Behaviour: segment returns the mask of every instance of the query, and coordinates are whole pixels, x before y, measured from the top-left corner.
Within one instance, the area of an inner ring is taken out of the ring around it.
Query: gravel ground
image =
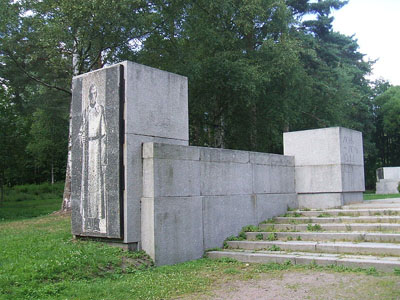
[[[375,299],[383,300],[385,299],[396,300],[400,299],[400,276],[390,275],[383,275],[377,276],[353,273],[324,272],[308,270],[304,271],[292,271],[279,271],[272,273],[260,274],[257,278],[243,281],[239,280],[232,281],[227,278],[224,283],[219,284],[213,289],[204,294],[193,294],[178,299],[199,299],[206,300],[210,299],[221,300],[257,300],[261,299],[270,300],[286,300],[319,299],[323,300],[338,299],[370,300]]]

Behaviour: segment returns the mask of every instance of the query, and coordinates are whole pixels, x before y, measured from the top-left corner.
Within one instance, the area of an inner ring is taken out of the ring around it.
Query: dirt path
[[[199,294],[191,295],[178,299],[199,299],[206,300],[210,299],[221,300],[257,300],[261,299],[270,300],[300,300],[305,299],[320,300],[341,299],[368,300],[375,299],[383,300],[385,299],[396,300],[400,299],[400,277],[392,275],[375,276],[353,273],[321,272],[315,271],[295,271],[280,271],[273,273],[261,274],[258,278],[245,281],[227,281],[205,294]]]

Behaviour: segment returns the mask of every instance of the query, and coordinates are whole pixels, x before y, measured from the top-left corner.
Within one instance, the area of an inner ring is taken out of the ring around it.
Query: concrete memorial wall
[[[223,242],[228,236],[235,235],[246,225],[256,225],[262,221],[284,213],[290,208],[297,208],[294,172],[294,158],[289,156],[242,151],[182,146],[154,143],[145,143],[143,147],[143,182],[142,215],[142,248],[154,259],[156,264],[170,264],[202,257],[206,249],[224,246]]]
[[[75,77],[72,83],[72,162],[71,177],[72,233],[77,237],[93,237],[134,250],[145,249],[158,265],[176,263],[201,257],[205,249],[222,246],[224,239],[231,235],[236,235],[244,225],[255,225],[264,220],[285,213],[288,207],[295,208],[299,206],[314,208],[331,207],[362,200],[364,184],[362,138],[361,133],[343,128],[330,128],[288,133],[284,135],[285,155],[195,147],[188,147],[188,83],[185,77],[130,62],[125,62]]]
[[[395,194],[399,193],[398,187],[400,183],[400,167],[383,167],[376,170],[377,177],[376,188],[376,194]]]

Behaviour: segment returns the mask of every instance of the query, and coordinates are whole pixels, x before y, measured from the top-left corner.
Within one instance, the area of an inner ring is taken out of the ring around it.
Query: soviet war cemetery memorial
[[[363,133],[340,127],[288,132],[283,135],[284,155],[204,147],[188,146],[188,84],[185,77],[127,61],[75,77],[72,86],[72,171],[71,175],[72,233],[77,238],[91,238],[130,250],[144,250],[157,266],[173,264],[201,258],[205,254],[211,258],[227,257],[241,261],[265,263],[289,261],[294,264],[332,265],[369,268],[387,271],[400,267],[400,234],[385,232],[399,230],[399,200],[363,201],[364,183]],[[399,177],[397,168],[378,169],[380,183],[385,182],[385,188]]]
[[[400,299],[400,86],[397,30],[399,22],[400,1],[322,0],[161,0],[83,0],[1,0],[0,5],[0,300],[205,300],[218,299],[273,300]]]

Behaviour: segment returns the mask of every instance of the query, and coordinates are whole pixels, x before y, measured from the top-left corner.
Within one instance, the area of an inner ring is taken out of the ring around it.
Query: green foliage
[[[248,226],[244,226],[242,229],[242,232],[256,232],[260,231],[259,227],[258,226],[250,225],[246,225]]]
[[[267,240],[269,241],[273,241],[277,240],[277,234],[275,233],[271,233],[267,236]]]
[[[273,245],[271,246],[266,250],[271,251],[281,251],[281,248],[280,247],[276,245]]]
[[[263,240],[264,238],[263,234],[261,233],[260,233],[256,235],[256,239],[259,240]]]
[[[332,215],[328,213],[322,213],[317,216],[319,218],[327,217],[331,217]]]
[[[296,217],[301,217],[304,215],[298,212],[288,212],[284,214],[283,217],[293,217],[298,218]]]
[[[312,225],[313,224],[308,224],[307,226],[307,230],[310,231],[323,231],[323,230],[320,224],[316,224]]]
[[[386,199],[393,198],[399,198],[399,194],[364,194],[363,199],[366,200]]]
[[[397,92],[384,93],[391,86],[386,82],[371,82],[366,79],[374,62],[367,61],[359,51],[356,39],[333,31],[331,12],[341,8],[347,2],[339,0],[289,0],[285,1],[265,0],[236,1],[230,0],[128,1],[75,0],[67,1],[37,0],[18,1],[1,0],[0,19],[0,130],[0,146],[1,162],[8,161],[0,167],[0,186],[62,179],[66,159],[71,77],[113,63],[128,59],[187,76],[189,80],[189,132],[191,145],[282,153],[282,132],[331,126],[343,126],[363,131],[367,187],[375,183],[375,169],[381,165],[400,164],[400,159],[396,150],[399,146],[397,102],[392,100]]]

